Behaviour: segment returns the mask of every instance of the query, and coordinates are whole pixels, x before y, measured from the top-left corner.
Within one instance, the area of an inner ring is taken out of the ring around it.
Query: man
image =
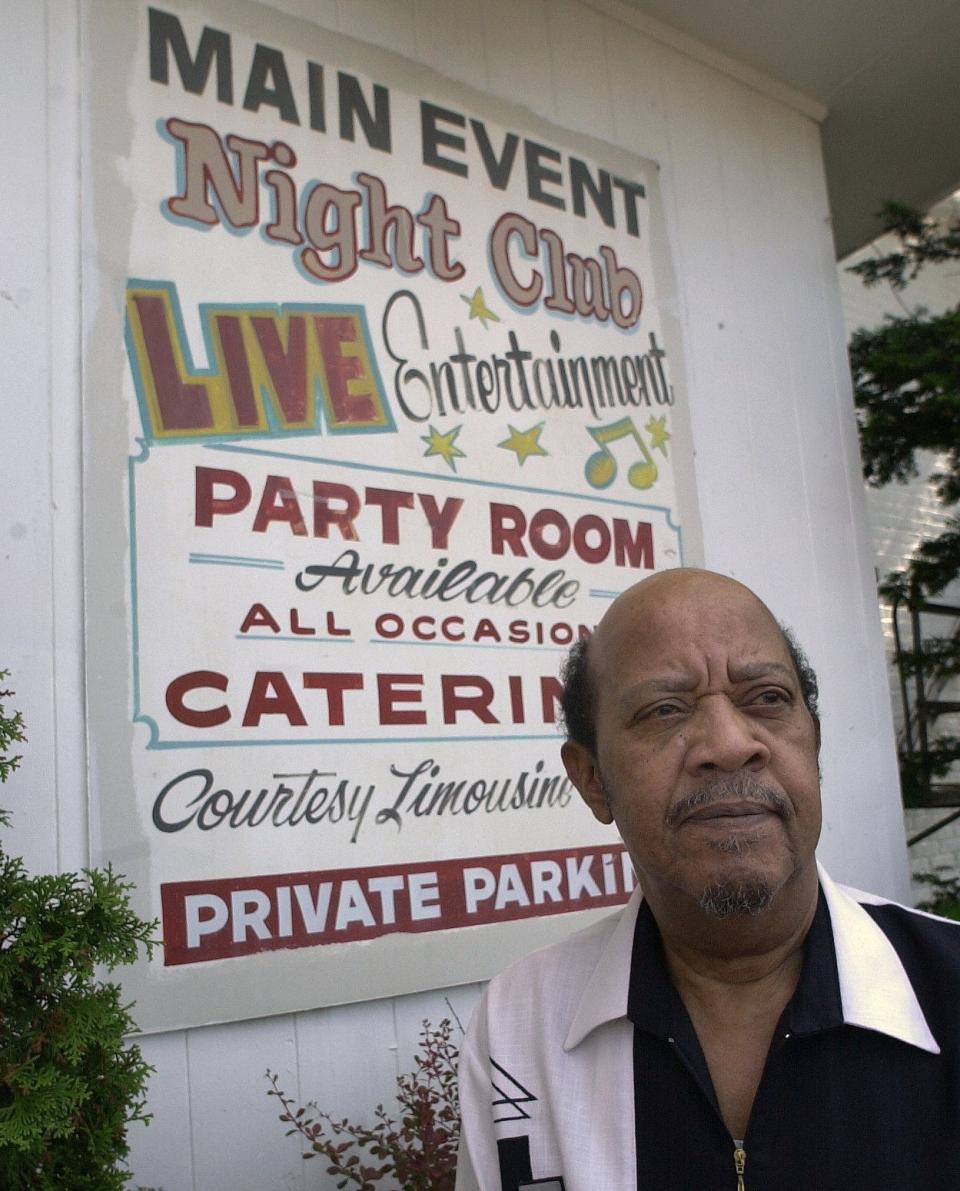
[[[821,826],[816,681],[803,655],[756,596],[734,580],[704,571],[672,570],[648,578],[615,601],[588,643],[575,647],[566,670],[564,763],[571,779],[598,820],[616,825],[633,859],[640,885],[623,912],[521,961],[491,983],[466,1038],[460,1063],[463,1127],[457,1191],[645,1191],[906,1191],[960,1189],[960,930],[954,925],[833,884],[813,856]]]

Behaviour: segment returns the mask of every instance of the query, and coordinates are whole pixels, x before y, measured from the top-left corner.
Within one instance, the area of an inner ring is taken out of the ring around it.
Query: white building
[[[140,673],[182,646],[176,631],[130,652],[131,627],[179,610],[175,594],[159,611],[140,607],[126,580],[147,556],[158,584],[162,564],[141,524],[131,565],[137,510],[126,500],[127,422],[139,416],[120,313],[131,277],[169,280],[171,273],[131,274],[127,265],[188,246],[179,289],[193,352],[205,343],[196,293],[214,303],[252,283],[249,260],[281,259],[268,240],[294,242],[305,207],[283,206],[303,144],[328,146],[335,138],[332,80],[343,65],[339,102],[353,113],[339,137],[370,149],[378,131],[372,82],[386,86],[398,112],[409,95],[429,99],[430,142],[454,188],[469,149],[476,192],[506,168],[510,140],[484,135],[470,122],[524,133],[529,200],[508,244],[514,260],[534,214],[581,201],[590,217],[603,216],[604,161],[615,181],[617,236],[642,207],[628,169],[648,170],[645,197],[660,204],[636,250],[657,277],[654,308],[671,339],[677,473],[655,543],[660,551],[680,510],[687,558],[754,586],[806,645],[822,682],[825,827],[820,854],[838,879],[907,900],[910,890],[871,538],[859,463],[835,259],[873,234],[872,214],[889,195],[925,205],[953,189],[960,175],[952,78],[960,20],[938,5],[914,6],[909,24],[890,0],[848,6],[781,4],[773,8],[606,0],[490,0],[481,6],[432,0],[287,0],[268,7],[227,0],[153,5],[184,31],[181,61],[169,36],[165,68],[148,61],[147,3],[109,0],[16,0],[4,8],[3,143],[13,151],[3,176],[4,250],[0,274],[0,330],[5,366],[1,421],[5,611],[0,666],[9,668],[30,736],[23,765],[2,795],[15,820],[6,845],[37,871],[73,869],[108,859],[138,877],[140,907],[155,914],[170,839],[149,836],[150,777],[176,753],[156,751],[138,700]],[[366,971],[359,942],[342,963],[382,995],[357,1002],[353,976],[340,982],[323,947],[211,960],[130,983],[154,1025],[140,1044],[156,1071],[151,1083],[152,1126],[132,1132],[134,1182],[173,1191],[332,1187],[283,1132],[262,1073],[273,1068],[286,1088],[342,1115],[361,1115],[389,1096],[396,1071],[408,1069],[422,1018],[468,1017],[483,978],[517,950],[579,923],[577,914],[451,930],[429,951],[420,934],[392,934]],[[240,136],[254,172],[262,108],[273,117],[273,230],[244,239],[242,194],[232,210],[225,180],[202,235],[198,212],[158,222],[147,161],[164,169],[203,121]],[[521,322],[517,312],[535,279],[519,266],[480,296],[508,326],[556,326],[571,342],[583,327],[553,297],[566,323]],[[170,685],[167,699],[197,731],[223,708]],[[220,836],[191,836],[190,863],[210,862],[211,877],[230,878]],[[633,313],[622,253],[605,275],[625,323]],[[309,278],[290,270],[289,293],[251,291],[244,301],[305,302]],[[442,422],[427,449],[442,478],[456,441]],[[379,693],[398,723],[417,696],[389,683]],[[560,468],[538,482],[560,509],[574,475]],[[205,28],[232,36],[232,80],[212,34],[205,68],[200,38]],[[429,132],[407,116],[394,129],[393,153]],[[235,245],[221,276],[204,275],[204,253]],[[268,513],[294,527],[297,515],[280,488]],[[374,184],[338,177],[339,189],[373,202]],[[292,62],[296,120],[287,105],[282,66]],[[201,745],[180,738],[192,765],[211,764]],[[385,376],[391,362],[376,326],[372,338]],[[490,854],[538,846],[503,837]],[[281,863],[251,855],[244,875]],[[168,102],[165,130],[144,115]],[[153,440],[152,462],[180,457]],[[229,455],[204,455],[222,478]],[[105,411],[117,409],[125,423],[110,431]],[[467,462],[457,474],[490,486]],[[528,841],[539,820],[515,828]]]

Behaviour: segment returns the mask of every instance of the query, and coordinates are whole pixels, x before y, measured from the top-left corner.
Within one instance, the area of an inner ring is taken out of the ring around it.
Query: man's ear
[[[594,757],[584,746],[572,740],[567,740],[562,747],[561,756],[568,776],[597,820],[605,824],[613,823],[613,817],[604,792],[598,766]]]

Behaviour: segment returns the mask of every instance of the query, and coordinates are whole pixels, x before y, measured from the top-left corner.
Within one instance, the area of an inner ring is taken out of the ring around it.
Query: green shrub
[[[414,1072],[397,1077],[397,1098],[400,1109],[400,1121],[392,1119],[381,1104],[375,1111],[375,1125],[358,1125],[317,1109],[315,1103],[302,1108],[279,1088],[276,1074],[266,1072],[273,1088],[266,1094],[279,1097],[284,1110],[279,1119],[290,1126],[288,1135],[298,1133],[309,1148],[302,1154],[305,1159],[321,1156],[327,1159],[326,1173],[340,1177],[336,1188],[356,1187],[359,1191],[376,1191],[375,1183],[387,1178],[404,1191],[453,1191],[460,1126],[457,1078],[457,1046],[451,1041],[452,1025],[446,1018],[435,1028],[424,1020]]]
[[[960,877],[943,877],[940,872],[915,874],[914,881],[930,886],[931,896],[917,904],[917,908],[947,918],[960,921]]]
[[[97,965],[108,971],[135,960],[140,945],[150,954],[155,924],[141,921],[128,905],[128,885],[109,868],[30,877],[20,859],[7,854],[0,843],[0,1186],[6,1191],[36,1188],[49,1191],[108,1191],[123,1187],[129,1177],[118,1165],[127,1154],[126,1123],[148,1119],[144,1112],[146,1081],[150,1070],[136,1046],[124,1046],[124,1036],[136,1028],[117,985],[98,979]],[[25,738],[20,713],[9,714],[0,702],[0,781],[5,781],[21,760],[10,749]],[[8,825],[8,816],[0,810],[0,825]],[[1,690],[0,701],[12,694]]]

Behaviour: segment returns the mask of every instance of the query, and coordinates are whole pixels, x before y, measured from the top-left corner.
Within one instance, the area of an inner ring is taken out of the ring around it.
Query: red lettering
[[[229,721],[230,713],[226,705],[204,711],[190,708],[184,702],[184,696],[191,691],[203,689],[213,689],[226,693],[228,681],[225,675],[210,670],[198,670],[179,676],[168,685],[166,693],[166,706],[173,718],[187,726],[201,728],[218,726]]]
[[[426,713],[422,710],[400,710],[395,705],[401,703],[419,703],[421,699],[423,680],[423,675],[415,674],[379,674],[377,678],[378,684],[379,715],[380,723],[386,725],[416,724],[421,725],[426,723]]]
[[[290,628],[292,635],[303,636],[311,636],[316,635],[316,628],[311,626],[303,626],[300,621],[298,609],[294,608],[289,611]],[[331,614],[328,612],[328,627]]]
[[[275,391],[285,424],[304,426],[308,424],[308,404],[306,350],[306,321],[303,316],[291,315],[287,323],[287,349],[283,348],[275,316],[251,316],[251,321],[262,357]]]
[[[560,706],[563,692],[563,687],[559,679],[554,676],[540,676],[541,707],[543,723],[548,724],[557,723],[557,710]]]
[[[384,544],[395,545],[399,544],[399,524],[398,509],[403,508],[414,508],[414,498],[412,493],[378,488],[367,488],[365,492],[366,503],[381,507],[382,539]]]
[[[361,509],[361,501],[354,489],[347,485],[328,482],[314,481],[313,486],[314,528],[314,536],[328,538],[330,525],[336,525],[345,541],[357,541],[358,537],[354,522]],[[343,501],[344,507],[339,509],[331,507],[331,500]]]
[[[526,520],[521,510],[516,506],[491,502],[490,507],[491,551],[495,554],[504,554],[507,546],[516,557],[526,557],[526,551],[521,540],[526,528]]]
[[[594,564],[602,562],[609,554],[611,543],[611,534],[606,522],[601,518],[595,515],[587,514],[578,519],[574,526],[573,537],[574,550],[583,561]],[[587,535],[592,531],[597,534],[599,540],[595,546],[591,546],[587,540]]]
[[[255,603],[248,611],[239,629],[239,633],[246,633],[252,628],[266,627],[275,633],[280,633],[280,625],[268,610],[262,603]]]
[[[249,483],[243,475],[235,471],[197,466],[195,470],[195,525],[208,527],[212,526],[214,516],[232,515],[240,511],[248,505],[252,495]],[[231,492],[228,496],[214,497],[215,485],[228,486]]]
[[[308,532],[290,479],[283,476],[269,475],[266,480],[258,509],[252,528],[252,532],[263,533],[269,524],[276,521],[289,523],[293,534],[299,536],[307,536]]]
[[[637,522],[635,534],[631,536],[629,523],[620,518],[614,518],[613,523],[614,554],[616,565],[620,566],[643,567],[647,569],[654,569],[654,549],[651,523]]]
[[[431,532],[431,544],[434,549],[445,551],[448,547],[449,532],[463,505],[463,499],[454,497],[450,497],[445,500],[443,506],[439,508],[434,497],[429,494],[417,494]]]
[[[228,378],[231,401],[239,427],[254,427],[259,424],[260,418],[252,382],[240,317],[232,314],[217,314],[213,321],[216,333],[219,340]]]
[[[536,513],[530,524],[529,535],[530,545],[539,557],[552,561],[563,557],[569,550],[571,535],[570,527],[565,518],[557,511],[550,509],[542,509]],[[544,532],[551,527],[557,530],[557,540],[553,543],[549,543]]]
[[[244,727],[257,727],[265,715],[282,715],[290,725],[300,727],[306,726],[306,719],[283,672],[258,671],[254,676],[242,723]]]
[[[336,624],[335,613],[329,610],[326,617],[326,621],[327,633],[332,637],[351,637],[351,630],[349,627],[345,628],[341,628]]]
[[[508,680],[510,694],[511,710],[512,719],[514,723],[525,723],[525,712],[521,677],[517,675],[511,675]]]
[[[490,681],[480,675],[441,675],[441,681],[443,716],[444,724],[456,723],[459,711],[470,712],[483,723],[491,724],[499,722],[489,708],[494,696],[494,689]]]
[[[343,695],[345,690],[362,690],[364,685],[363,677],[360,673],[316,672],[305,672],[303,676],[304,689],[321,689],[326,692],[328,707],[328,722],[330,726],[343,726],[345,721]]]
[[[331,412],[331,428],[340,429],[351,426],[383,423],[383,413],[378,392],[360,351],[360,338],[358,334],[358,320],[355,316],[315,315],[313,320],[317,339],[324,361]]]
[[[132,304],[136,312],[147,357],[157,405],[161,431],[213,429],[213,419],[206,383],[182,381],[166,311],[170,300],[163,297],[137,294],[133,299]]]

